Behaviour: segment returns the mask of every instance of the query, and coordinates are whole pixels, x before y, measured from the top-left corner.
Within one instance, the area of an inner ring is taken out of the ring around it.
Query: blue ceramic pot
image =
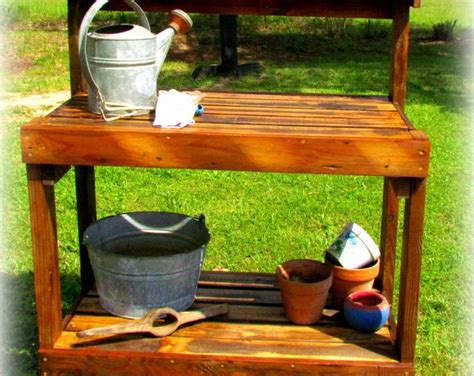
[[[370,291],[358,291],[347,296],[344,303],[344,315],[349,325],[355,329],[366,332],[374,332],[383,327],[389,318],[390,310],[390,305],[384,296],[376,292]]]

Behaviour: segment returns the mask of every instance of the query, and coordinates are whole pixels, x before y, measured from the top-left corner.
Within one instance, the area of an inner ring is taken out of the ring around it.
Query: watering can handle
[[[86,54],[87,36],[89,27],[92,21],[99,10],[111,0],[96,0],[86,13],[81,23],[79,34],[79,55],[82,67],[85,67],[83,73],[89,86],[93,88],[98,94],[101,97],[100,89],[92,76]],[[150,31],[151,28],[145,13],[139,5],[133,0],[124,0],[127,4],[137,12],[139,16],[139,24]]]

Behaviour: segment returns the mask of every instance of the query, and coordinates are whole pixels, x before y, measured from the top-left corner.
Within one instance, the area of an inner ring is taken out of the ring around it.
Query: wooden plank
[[[318,94],[319,95],[296,93],[290,94],[258,92],[233,92],[223,91],[213,92],[203,91],[204,96],[202,103],[207,105],[238,106],[246,106],[267,107],[277,109],[281,107],[290,108],[292,107],[334,110],[376,110],[397,111],[392,102],[389,102],[388,97],[370,96]],[[74,108],[87,110],[87,98],[84,94],[76,97],[59,108]],[[52,116],[56,116],[53,112]],[[137,116],[138,119],[142,117]]]
[[[335,116],[345,118],[358,118],[395,120],[406,122],[400,115],[396,113],[393,106],[384,105],[364,106],[353,104],[339,105],[305,104],[298,102],[267,103],[255,102],[241,102],[229,101],[229,103],[220,100],[213,102],[210,99],[201,101],[206,110],[203,115],[234,114],[264,114],[272,117],[285,115],[290,116],[300,112],[307,116]],[[68,106],[63,106],[54,111],[50,116],[61,117],[68,117],[79,116],[87,119],[99,118],[87,110],[87,105],[78,101]],[[153,120],[153,113],[150,115],[136,115],[133,120]]]
[[[223,320],[231,322],[257,322],[278,323],[287,322],[283,310],[281,306],[267,306],[240,304],[234,302],[233,304],[229,305],[229,313],[221,318],[215,319],[219,321]],[[97,320],[101,320],[100,317],[106,317],[111,315],[101,307],[97,297],[84,297],[81,301],[76,311],[77,314],[81,315],[98,317]],[[209,299],[208,302],[199,302],[199,298],[190,309],[197,309],[205,307],[211,304],[215,304],[218,299]],[[330,317],[334,312],[330,310],[327,310],[327,316]]]
[[[54,184],[45,184],[44,182],[50,174],[52,167],[40,165],[27,165],[27,171],[33,253],[36,306],[40,348],[52,348],[62,331],[61,325],[62,321],[60,282],[59,274],[56,217]]]
[[[348,362],[344,361],[331,362],[321,361],[316,362],[294,359],[265,359],[243,358],[232,359],[223,356],[215,357],[193,356],[170,356],[166,354],[153,355],[145,353],[130,353],[126,354],[109,351],[95,350],[56,350],[40,351],[39,363],[41,370],[44,374],[60,374],[62,370],[72,375],[80,375],[86,370],[93,374],[125,376],[137,374],[166,376],[172,374],[182,375],[193,374],[208,374],[212,375],[223,374],[242,374],[252,376],[262,375],[277,376],[282,376],[290,374],[311,375],[317,374],[348,375],[411,374],[414,370],[413,364],[401,363]]]
[[[238,114],[266,116],[271,118],[280,117],[284,119],[286,117],[303,117],[317,121],[321,118],[326,118],[330,117],[348,119],[364,119],[368,120],[372,119],[384,121],[389,123],[394,122],[404,123],[400,116],[394,111],[369,110],[347,109],[320,109],[313,106],[306,107],[295,105],[267,106],[263,107],[258,104],[247,105],[235,104],[222,105],[222,103],[218,103],[214,104],[202,101],[206,110],[203,115],[234,115]]]
[[[254,115],[245,114],[225,113],[218,114],[212,113],[204,115],[197,120],[198,126],[201,124],[205,125],[214,124],[230,124],[235,127],[241,124],[245,126],[256,126],[261,127],[278,125],[282,129],[282,125],[296,128],[305,127],[309,128],[316,127],[360,128],[379,129],[383,130],[388,129],[399,128],[403,129],[406,128],[403,122],[396,118],[385,118],[381,117],[373,118],[353,116],[354,117],[346,117],[342,114],[335,116],[329,113],[328,114],[320,113],[316,115],[303,112],[297,116],[296,114],[292,116],[275,114],[269,115],[262,111]]]
[[[233,301],[229,306],[229,313],[214,319],[215,321],[236,322],[270,323],[275,324],[284,323],[288,323],[281,305],[260,305],[240,303]],[[80,316],[96,317],[98,321],[106,319],[110,314],[102,308],[97,297],[84,297],[81,301],[76,310],[76,314]],[[334,320],[340,320],[340,315],[339,311],[324,308],[323,317],[317,325],[334,325]],[[219,299],[209,299],[204,302],[197,298],[196,301],[189,309],[198,309],[207,307],[211,304],[219,303]]]
[[[273,126],[279,129],[286,127],[295,127],[303,129],[330,127],[363,129],[379,131],[384,130],[408,130],[405,122],[394,112],[380,112],[337,110],[314,110],[294,109],[286,110],[280,107],[277,112],[269,109],[237,107],[231,108],[230,106],[225,108],[205,105],[207,111],[202,116],[195,118],[196,124],[190,128],[210,127],[216,125],[228,128],[236,128],[242,125],[250,129],[255,126],[260,127]],[[80,118],[82,123],[94,123],[98,124],[102,121],[100,117],[80,111],[62,111],[61,121],[68,119],[73,123],[80,123],[75,119]],[[114,126],[134,125],[151,127],[152,115],[148,115],[145,119],[121,120],[108,124]],[[53,125],[57,123],[59,119],[51,119],[48,124]],[[147,122],[138,124],[138,120],[143,120]]]
[[[393,303],[394,281],[396,265],[395,264],[397,245],[398,224],[399,212],[399,200],[396,189],[397,179],[389,178],[384,178],[384,191],[383,195],[381,237],[380,247],[381,255],[381,264],[380,271],[378,276],[380,289],[391,305]]]
[[[151,128],[152,120],[142,121],[134,119],[118,120],[111,124],[104,124],[102,119],[94,116],[80,119],[76,117],[64,118],[50,118],[42,119],[42,122],[31,122],[29,126],[38,125],[50,134],[54,127],[69,127],[76,132],[83,130],[88,131],[92,129],[96,131],[102,130],[107,131],[114,129],[119,133],[129,130],[136,130],[140,129],[155,134],[167,134],[172,135],[177,134],[200,135],[204,133],[207,138],[210,132],[214,135],[226,135],[230,133],[234,135],[286,135],[300,137],[310,136],[321,137],[331,137],[335,139],[360,138],[370,139],[390,138],[402,141],[416,139],[427,142],[429,140],[421,138],[418,134],[415,138],[412,131],[398,127],[389,128],[389,127],[382,128],[368,124],[355,126],[335,120],[331,122],[313,123],[309,122],[303,125],[294,124],[289,126],[274,119],[272,123],[262,124],[231,123],[205,122],[198,118],[196,124],[178,130],[172,129]]]
[[[94,277],[91,264],[89,258],[87,248],[83,243],[83,235],[87,227],[97,219],[96,212],[95,179],[94,170],[94,166],[76,166],[75,171],[76,193],[78,228],[79,246],[80,256],[81,288],[83,293],[84,293],[90,290],[94,283]]]
[[[172,130],[136,129],[113,127],[73,127],[66,123],[62,126],[48,127],[46,133],[43,126],[37,126],[33,124],[22,128],[22,143],[23,161],[27,163],[43,163],[81,165],[88,166],[96,165],[231,170],[366,175],[423,177],[428,175],[429,155],[429,141],[413,140],[405,142],[397,142],[382,137],[362,138],[341,136],[338,138],[299,134],[293,135],[263,132],[259,134],[235,134],[231,132],[219,134],[204,130],[194,133]]]
[[[270,306],[248,305],[228,304],[229,312],[226,314],[214,319],[214,321],[236,323],[254,323],[277,324],[288,324],[282,306]],[[69,324],[67,330],[73,331],[83,327],[87,324],[91,327],[95,327],[95,323],[105,326],[120,322],[127,320],[119,317],[112,316],[100,307],[98,299],[88,297],[82,300]],[[334,319],[330,318],[333,314],[333,310],[325,310],[323,318],[320,325],[334,325]],[[206,308],[215,303],[195,303],[189,308],[189,310]]]
[[[282,105],[289,106],[293,104],[299,107],[308,107],[332,109],[352,109],[356,107],[361,110],[394,110],[393,104],[389,101],[387,97],[379,96],[349,95],[322,94],[288,93],[250,92],[211,91],[202,91],[205,96],[203,100],[212,103],[217,103],[229,105],[237,103],[244,105],[254,105],[278,107]]]
[[[343,325],[336,326],[335,323],[324,325],[304,326],[292,325],[287,322],[276,325],[271,325],[267,323],[253,323],[229,322],[204,321],[183,327],[171,335],[175,337],[209,338],[232,339],[239,341],[256,339],[295,342],[355,343],[364,344],[391,344],[389,328],[385,327],[379,330],[376,334],[359,332]],[[95,316],[75,315],[67,327],[67,333],[63,333],[64,339],[63,345],[67,342],[69,347],[73,343],[89,340],[86,338],[80,338],[76,336],[76,332],[87,329],[107,326],[127,321],[126,319],[110,316]]]
[[[390,76],[389,89],[389,96],[393,102],[398,104],[403,110],[406,99],[406,94],[408,70],[409,33],[409,0],[402,0],[394,2],[394,16],[392,30],[392,52]]]
[[[360,346],[358,344],[344,343],[292,342],[268,340],[246,340],[245,345],[232,339],[202,338],[198,340],[182,337],[166,337],[161,340],[161,345],[159,349],[161,353],[177,354],[210,355],[224,355],[232,358],[257,356],[261,359],[266,358],[334,361],[343,360],[347,361],[384,362],[397,362],[393,347],[389,344],[376,344]]]
[[[196,299],[196,302],[218,302],[227,303],[248,304],[271,305],[281,305],[281,299],[280,292],[277,290],[271,291],[254,289],[256,290],[243,290],[232,288],[222,288],[202,287],[202,286],[198,288]]]
[[[416,342],[421,267],[422,243],[425,201],[426,193],[426,179],[412,179],[410,196],[406,201],[405,208],[401,266],[400,275],[400,287],[398,311],[397,334],[397,345],[402,362],[414,362]]]
[[[273,290],[277,289],[275,274],[273,273],[250,273],[228,272],[202,271],[199,280],[199,286],[229,287],[240,288],[262,289]]]
[[[75,332],[65,332],[58,341],[56,345],[56,349],[67,349],[78,348],[99,349],[111,351],[123,351],[125,347],[130,352],[156,352],[166,354],[183,356],[187,355],[200,356],[222,356],[235,358],[244,357],[255,357],[261,359],[285,359],[323,361],[332,361],[389,362],[394,363],[398,362],[392,345],[386,339],[382,342],[367,343],[369,342],[356,343],[339,341],[332,342],[325,338],[324,333],[320,333],[325,340],[321,341],[316,340],[308,341],[300,340],[296,341],[280,339],[262,339],[247,338],[243,341],[232,338],[183,336],[170,336],[162,338],[147,338],[137,335],[124,335],[105,338],[78,338]]]
[[[380,0],[373,1],[367,0],[321,1],[316,2],[307,0],[295,0],[291,1],[273,0],[262,0],[257,2],[250,0],[235,0],[231,2],[224,2],[217,0],[212,0],[200,2],[189,0],[177,0],[169,2],[150,0],[142,0],[139,5],[147,11],[154,12],[158,12],[169,11],[176,8],[182,9],[187,12],[194,13],[207,13],[237,15],[268,15],[301,16],[336,17],[359,18],[392,18],[392,13],[391,2]],[[123,10],[128,10],[129,8],[121,2],[114,2],[106,9]]]
[[[72,0],[68,0],[68,35],[69,55],[70,77],[70,85],[71,95],[74,95],[78,93],[87,91],[87,84],[81,73],[81,69],[78,49],[79,37],[79,29],[84,15],[92,4],[91,2]]]
[[[380,95],[344,94],[319,93],[285,92],[251,91],[241,91],[221,89],[217,90],[200,90],[206,100],[216,101],[236,99],[252,103],[256,101],[262,101],[268,103],[273,101],[282,102],[290,102],[295,101],[310,104],[319,105],[331,105],[338,104],[343,106],[347,104],[351,104],[371,107],[379,105],[381,109],[386,109],[393,108],[393,104],[389,100],[388,96]],[[87,104],[88,99],[85,93],[74,96],[73,101],[78,103]],[[181,88],[180,90],[186,92],[191,92],[196,89]],[[171,88],[161,88],[161,90],[168,90]]]

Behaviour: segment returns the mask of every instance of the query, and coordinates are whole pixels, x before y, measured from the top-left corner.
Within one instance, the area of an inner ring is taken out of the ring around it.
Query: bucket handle
[[[95,91],[98,97],[103,117],[107,121],[116,119],[114,118],[107,118],[104,111],[106,105],[105,100],[97,84],[92,76],[88,60],[86,55],[87,37],[89,27],[92,21],[100,9],[111,0],[96,0],[86,13],[81,23],[79,31],[79,55],[81,66],[84,67],[83,72],[85,78],[90,87]],[[138,13],[140,25],[150,31],[151,31],[150,25],[146,15],[142,8],[133,0],[124,0],[130,7]],[[121,105],[117,105],[118,109],[121,107],[126,110],[137,110],[140,108],[128,108]],[[137,112],[135,111],[127,115],[128,116],[134,115]]]
[[[138,230],[145,233],[160,234],[168,234],[177,230],[183,227],[188,223],[192,221],[196,221],[205,224],[205,218],[203,214],[198,217],[187,217],[178,223],[174,225],[166,227],[161,227],[161,228],[149,226],[143,224],[134,219],[128,214],[122,214],[122,218],[127,222]]]

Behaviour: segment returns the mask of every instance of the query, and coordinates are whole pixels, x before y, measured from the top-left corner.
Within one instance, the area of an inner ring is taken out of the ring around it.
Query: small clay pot
[[[351,293],[359,291],[367,291],[372,289],[374,281],[378,274],[380,262],[377,260],[371,264],[364,268],[358,269],[348,269],[334,265],[326,258],[325,262],[333,267],[333,283],[330,291],[332,296],[332,305],[335,309],[342,310],[345,298]]]
[[[386,298],[382,295],[373,291],[358,291],[347,296],[344,303],[344,315],[349,325],[355,329],[366,332],[375,332],[385,325],[389,317],[390,311],[390,306]]]
[[[332,269],[329,265],[313,260],[308,260],[299,259],[288,261],[278,267],[276,272],[277,280],[280,290],[284,309],[286,317],[292,322],[296,324],[307,325],[316,323],[321,319],[323,310],[327,300],[329,289],[332,283]]]

